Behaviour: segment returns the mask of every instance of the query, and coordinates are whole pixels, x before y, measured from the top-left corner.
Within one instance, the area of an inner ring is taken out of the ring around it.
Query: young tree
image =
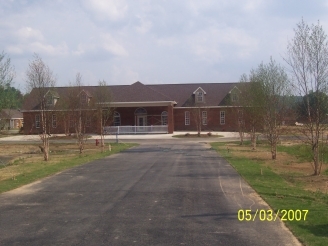
[[[252,75],[252,83],[258,84],[259,90],[256,96],[260,98],[261,105],[260,105],[263,118],[263,130],[271,147],[272,159],[276,159],[277,151],[277,146],[279,138],[281,134],[281,127],[286,116],[287,116],[289,101],[291,94],[289,87],[288,77],[283,67],[278,64],[271,58],[268,64],[261,63],[256,70],[253,70]]]
[[[191,108],[191,115],[195,123],[197,132],[197,136],[199,137],[201,136],[202,126],[202,110],[200,106],[196,104],[194,108]]]
[[[114,110],[110,105],[111,99],[112,97],[110,89],[107,84],[106,81],[102,80],[104,81],[99,81],[98,86],[96,89],[94,104],[96,105],[94,105],[97,110],[97,118],[99,123],[100,129],[101,142],[100,142],[103,152],[104,146],[104,127],[106,124],[110,124],[113,119],[114,114]]]
[[[249,76],[245,74],[241,75],[240,83],[238,87],[241,92],[239,97],[239,101],[243,111],[243,118],[245,121],[244,129],[249,132],[252,144],[252,149],[255,150],[256,148],[257,132],[262,131],[263,123],[263,117],[264,113],[263,104],[264,98],[262,89],[259,83],[256,82],[256,70],[252,69]]]
[[[292,77],[292,84],[293,90],[303,97],[303,101],[305,113],[304,126],[302,133],[306,138],[306,142],[311,146],[313,163],[312,164],[314,175],[319,175],[321,170],[319,158],[320,149],[319,146],[320,137],[326,128],[326,124],[322,124],[327,120],[327,115],[322,113],[321,109],[325,103],[322,93],[326,94],[328,87],[328,43],[327,36],[319,22],[310,26],[302,20],[294,30],[295,34],[293,39],[289,41],[287,48],[287,53],[284,59],[289,66]],[[315,97],[315,100],[310,99]]]
[[[44,160],[48,162],[49,156],[49,142],[50,128],[51,122],[49,118],[49,105],[47,102],[46,94],[51,88],[55,86],[56,80],[51,70],[36,53],[34,56],[34,60],[30,61],[28,68],[26,72],[27,82],[27,86],[31,91],[33,88],[37,91],[36,94],[36,99],[38,102],[40,112],[40,116],[42,131],[41,136],[42,144],[42,148],[44,155]]]
[[[69,120],[73,125],[77,139],[80,154],[82,154],[86,140],[87,139],[85,134],[86,132],[86,128],[91,123],[91,119],[94,113],[92,106],[91,98],[87,91],[83,89],[82,80],[82,75],[77,72],[74,86],[71,87],[65,100],[66,102],[66,107],[69,113]]]

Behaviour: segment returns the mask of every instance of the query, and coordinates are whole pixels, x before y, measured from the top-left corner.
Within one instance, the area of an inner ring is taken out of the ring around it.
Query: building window
[[[238,94],[237,93],[233,93],[232,92],[231,97],[232,102],[238,102],[239,98],[238,99]]]
[[[52,117],[52,127],[55,128],[57,127],[57,118],[55,114],[53,114]]]
[[[203,102],[203,98],[204,94],[203,91],[198,91],[197,93],[196,91],[197,102]]]
[[[86,125],[86,127],[90,127],[91,125],[91,118],[90,117],[86,117],[85,127]]]
[[[46,98],[46,104],[49,105],[53,105],[53,97],[50,95],[49,94]]]
[[[36,128],[40,128],[40,115],[35,115],[35,124]]]
[[[207,111],[202,111],[202,123],[203,125],[207,125]]]
[[[223,125],[225,124],[225,111],[220,111],[220,124]]]
[[[121,121],[120,114],[119,113],[115,111],[114,114],[114,126],[120,126],[121,125]]]
[[[73,116],[69,116],[69,127],[72,128],[74,127],[74,117]]]
[[[84,105],[88,103],[87,100],[87,95],[85,93],[81,93],[80,98],[82,106],[83,105]]]
[[[168,115],[167,111],[163,111],[161,114],[161,124],[163,125],[167,125],[168,119]]]
[[[190,112],[189,111],[185,111],[185,125],[190,125]]]
[[[143,108],[139,108],[135,110],[135,115],[146,115],[147,113],[147,111]]]
[[[244,124],[243,115],[243,111],[242,110],[238,110],[238,123],[240,126]]]

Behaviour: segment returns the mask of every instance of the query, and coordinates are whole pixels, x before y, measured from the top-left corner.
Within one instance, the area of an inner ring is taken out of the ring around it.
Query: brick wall
[[[202,131],[238,131],[238,125],[237,121],[238,117],[236,117],[237,111],[232,108],[221,108],[199,108],[201,109],[184,108],[174,109],[174,121],[175,131],[197,131],[197,126],[196,122],[198,117],[196,116],[199,109],[202,115],[203,110],[207,112],[207,125],[201,125]],[[190,125],[185,125],[185,114],[186,110],[190,112]],[[224,124],[221,124],[220,119],[220,111],[225,112],[225,120]]]

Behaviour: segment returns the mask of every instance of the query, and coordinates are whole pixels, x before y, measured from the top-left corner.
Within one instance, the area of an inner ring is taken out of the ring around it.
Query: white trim
[[[186,111],[184,112],[185,116],[185,125],[190,125],[190,111]]]
[[[138,107],[155,106],[170,106],[175,105],[178,103],[174,101],[146,101],[144,102],[111,102],[97,103],[100,105],[108,105],[111,107]]]
[[[219,115],[220,117],[220,125],[225,125],[226,121],[226,115],[225,111],[220,111],[220,115]],[[223,115],[221,115],[222,114],[223,112]]]
[[[234,89],[237,89],[241,94],[241,91],[237,88],[239,87],[235,86],[229,91],[229,95]]]
[[[193,94],[197,94],[196,93],[199,89],[203,91],[204,95],[206,95],[206,94],[205,90],[200,87],[198,87],[193,93]]]
[[[202,109],[207,108],[244,108],[244,106],[200,106],[198,107],[175,107],[172,109],[186,109],[191,108],[189,109],[198,108]]]
[[[202,125],[207,125],[207,111],[202,111]]]

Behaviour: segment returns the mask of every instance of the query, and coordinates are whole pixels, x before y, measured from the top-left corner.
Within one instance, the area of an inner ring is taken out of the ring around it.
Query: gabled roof
[[[192,98],[194,92],[200,87],[206,92],[205,101],[201,106],[219,106],[222,101],[233,87],[238,85],[238,83],[196,83],[194,84],[157,84],[149,85],[147,86],[166,95],[175,100],[177,103],[176,107],[193,106],[194,102]]]
[[[21,119],[23,118],[23,114],[18,110],[14,109],[3,109],[0,113],[0,119]]]
[[[219,106],[220,104],[226,96],[238,83],[206,83],[184,84],[152,84],[146,85],[138,81],[130,85],[117,85],[109,86],[111,94],[111,102],[116,103],[127,102],[125,103],[134,102],[140,103],[145,102],[167,102],[178,103],[174,106],[181,107],[194,106],[194,92],[200,89],[204,91],[205,101],[201,106]],[[36,110],[40,109],[40,105],[38,105],[37,95],[38,93],[37,89],[33,89],[28,97],[25,101],[22,110]],[[98,86],[82,86],[78,90],[87,92],[90,97],[96,94]],[[58,94],[58,97],[63,98],[68,94],[71,87],[56,87],[54,91]]]
[[[145,85],[138,81],[131,85],[111,86],[110,85],[110,89],[112,93],[112,101],[115,102],[140,102],[161,101],[173,101],[171,98],[164,94],[151,88],[151,87]]]
[[[195,93],[200,90],[204,93],[205,96],[206,94],[206,92],[200,87],[198,87],[193,93],[193,94],[197,94]]]
[[[46,95],[50,94],[54,97],[56,98],[60,98],[58,94],[55,90],[51,89],[50,89],[46,92],[45,96],[48,96]]]

